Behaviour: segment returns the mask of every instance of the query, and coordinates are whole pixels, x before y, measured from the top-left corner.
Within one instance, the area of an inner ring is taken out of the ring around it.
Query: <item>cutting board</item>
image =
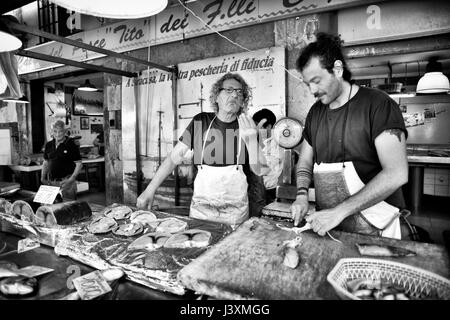
[[[178,272],[178,278],[183,285],[201,294],[207,295],[220,299],[266,299],[271,300],[284,299],[339,299],[326,279],[327,275],[341,258],[350,257],[360,257],[354,243],[374,243],[392,245],[415,251],[417,255],[413,257],[397,258],[385,258],[422,268],[449,278],[449,259],[444,247],[430,244],[359,235],[335,231],[330,234],[344,243],[338,243],[327,236],[321,237],[311,231],[307,231],[301,234],[302,244],[297,248],[300,258],[300,262],[296,269],[291,269],[283,264],[283,242],[297,237],[293,232],[283,230],[276,226],[277,222],[264,218],[252,218],[243,224],[235,231],[202,255]]]

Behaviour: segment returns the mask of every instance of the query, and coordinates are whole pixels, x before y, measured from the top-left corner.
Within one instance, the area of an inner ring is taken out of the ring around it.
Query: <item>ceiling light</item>
[[[17,98],[13,98],[1,99],[6,102],[19,103],[23,103],[28,104],[30,103],[28,99],[27,100],[26,96],[22,96],[21,98],[15,99]]]
[[[81,85],[78,89],[78,90],[83,91],[98,91],[98,90],[94,85],[93,86],[87,78],[85,82],[82,86]]]
[[[166,8],[168,1],[166,0],[93,0],[51,0],[51,2],[70,10],[84,14],[107,18],[120,19],[133,19],[146,17],[155,15]]]
[[[416,93],[425,93],[423,94],[432,93],[446,93],[450,91],[450,87],[449,80],[442,72],[429,72],[422,76],[417,85]]]
[[[436,57],[432,57],[427,65],[426,69],[426,73],[420,79],[417,85],[416,90],[416,94],[425,94],[446,93],[450,91],[450,87],[449,80],[442,72],[442,64],[438,62]]]
[[[14,35],[7,25],[4,19],[0,19],[0,52],[5,52],[14,51],[18,49],[22,46],[22,41]]]

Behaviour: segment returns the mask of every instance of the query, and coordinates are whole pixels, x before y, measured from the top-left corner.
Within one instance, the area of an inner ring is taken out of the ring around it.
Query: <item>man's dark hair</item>
[[[321,32],[316,35],[316,41],[309,44],[304,48],[296,62],[297,70],[302,71],[308,64],[313,57],[317,57],[323,67],[333,74],[334,61],[338,60],[342,61],[343,66],[343,79],[349,82],[351,81],[351,73],[347,66],[342,50],[342,41],[339,36],[338,36]]]
[[[272,126],[273,127],[276,121],[276,117],[272,111],[264,108],[255,113],[252,118],[255,122],[257,124],[263,119],[264,119],[268,120],[264,123],[263,128],[267,128],[267,127],[270,123]]]

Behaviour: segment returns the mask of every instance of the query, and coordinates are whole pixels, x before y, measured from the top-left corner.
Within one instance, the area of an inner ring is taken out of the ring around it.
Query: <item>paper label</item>
[[[21,275],[28,277],[36,277],[53,271],[55,270],[50,268],[39,266],[32,265],[23,268],[16,271],[15,272]]]
[[[46,204],[53,204],[55,200],[56,197],[60,191],[60,187],[54,186],[41,185],[33,200],[34,202]]]
[[[100,271],[97,270],[95,271],[80,277],[74,279],[73,284],[82,300],[90,300],[97,297],[109,292],[113,290],[111,288],[103,276]]]
[[[18,253],[22,253],[36,248],[40,247],[40,243],[38,241],[28,238],[24,238],[26,239],[19,240],[18,243],[18,247],[17,251]]]

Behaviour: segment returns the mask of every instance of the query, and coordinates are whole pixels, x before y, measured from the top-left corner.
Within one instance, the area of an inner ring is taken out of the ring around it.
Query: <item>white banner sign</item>
[[[82,32],[69,37],[68,38],[101,48],[119,52],[131,51],[153,45],[176,41],[220,31],[227,30],[277,19],[284,17],[306,14],[335,9],[341,7],[359,5],[363,3],[369,3],[375,1],[347,0],[220,0],[199,0],[186,5],[189,11],[180,5],[167,8],[158,15],[142,19],[127,20],[93,30]],[[105,55],[57,42],[50,42],[28,49],[35,52],[77,61],[84,61],[98,58]],[[19,57],[19,75],[55,67],[60,65],[50,62],[23,57]]]

